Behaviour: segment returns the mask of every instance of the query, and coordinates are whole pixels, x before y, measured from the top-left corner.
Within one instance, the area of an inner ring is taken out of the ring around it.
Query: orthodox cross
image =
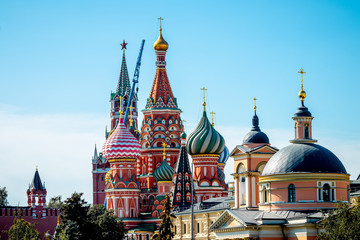
[[[160,23],[160,32],[162,29],[161,21],[164,20],[163,18],[159,17],[158,19]]]
[[[301,67],[300,71],[297,72],[301,74],[301,90],[303,90],[303,74],[307,72],[304,72],[302,68]]]
[[[259,100],[256,98],[252,99],[254,100],[254,110],[255,112],[257,108],[256,104],[256,100]]]
[[[122,104],[123,100],[123,97],[121,96],[119,97],[120,103],[120,111],[119,109],[120,116],[120,118],[123,113],[123,102]]]
[[[212,126],[214,126],[214,122],[213,119],[214,121],[214,116],[215,112],[214,113],[213,111],[209,113],[212,115]]]
[[[132,112],[132,110],[136,107],[131,106],[127,107],[130,109],[130,116],[129,123],[130,121],[130,126],[133,126]]]
[[[184,133],[184,127],[186,120],[182,120],[182,130]]]
[[[205,108],[206,104],[205,99],[205,92],[209,89],[207,89],[204,87],[199,90],[203,91],[203,108],[204,112],[206,109]]]
[[[119,44],[122,46],[122,50],[125,50],[126,48],[127,43],[128,44],[127,42],[126,44],[124,39],[122,44]]]
[[[163,156],[165,160],[166,154],[166,149],[165,151],[166,145],[166,143],[164,143],[162,144],[164,148],[163,149]]]

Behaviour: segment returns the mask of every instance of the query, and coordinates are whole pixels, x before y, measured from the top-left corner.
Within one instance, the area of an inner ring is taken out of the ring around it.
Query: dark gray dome
[[[245,136],[243,140],[243,144],[256,143],[262,143],[269,144],[269,139],[267,135],[264,132],[260,131],[255,131],[251,130],[253,131],[248,132]]]
[[[310,110],[309,112],[308,108],[303,105],[303,104],[302,102],[302,106],[298,108],[295,114],[294,113],[294,117],[310,117],[312,116]]]
[[[346,170],[342,163],[332,152],[325,148],[319,145],[310,143],[296,143],[288,146],[282,149],[273,156],[269,160],[264,169],[262,175],[282,174],[284,173],[299,172],[322,173],[336,173],[347,174]]]

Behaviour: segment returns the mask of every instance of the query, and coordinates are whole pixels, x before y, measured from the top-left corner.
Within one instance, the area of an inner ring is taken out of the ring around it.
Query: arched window
[[[149,205],[153,205],[155,198],[153,195],[150,195],[149,200]]]
[[[309,124],[307,123],[305,123],[304,128],[304,138],[308,139],[309,137],[310,139],[309,132]]]
[[[264,203],[268,202],[268,197],[267,194],[268,196],[267,192],[266,187],[263,187],[264,195]]]
[[[190,184],[188,183],[186,183],[186,190],[189,191],[190,189]]]
[[[330,189],[330,185],[326,183],[326,184],[323,185],[323,201],[331,201]]]
[[[288,202],[296,202],[295,187],[295,185],[294,184],[290,184],[288,188]]]

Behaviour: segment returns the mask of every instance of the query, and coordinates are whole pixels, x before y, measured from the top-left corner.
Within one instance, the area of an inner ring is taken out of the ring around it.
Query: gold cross
[[[256,100],[259,100],[255,98],[253,99],[254,101],[254,110],[255,112],[257,108],[256,104]]]
[[[214,126],[214,120],[213,122],[215,112],[214,113],[213,111],[209,113],[212,115],[212,126]]]
[[[120,116],[120,118],[123,113],[123,108],[122,103],[123,105],[122,100],[123,102],[123,97],[121,96],[119,97],[120,101],[120,111],[119,109]]]
[[[183,124],[187,121],[186,120],[182,120],[182,130],[184,133],[184,125],[186,124]]]
[[[207,89],[204,87],[199,90],[203,91],[203,108],[204,112],[206,109],[205,108],[206,104],[205,99],[205,92],[209,89]]]
[[[126,107],[130,109],[130,119],[129,120],[130,126],[133,126],[132,112],[132,110],[136,107],[130,106],[128,107]]]
[[[162,29],[161,21],[164,20],[163,18],[159,17],[158,19],[160,23],[160,32]]]
[[[301,90],[303,90],[303,74],[307,73],[306,72],[305,73],[301,67],[300,71],[297,72],[301,74]]]
[[[165,160],[166,154],[166,150],[165,152],[166,144],[167,143],[164,143],[162,144],[164,148],[163,151],[163,156]]]

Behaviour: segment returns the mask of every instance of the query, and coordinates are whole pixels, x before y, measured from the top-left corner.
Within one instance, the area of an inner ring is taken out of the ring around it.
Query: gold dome
[[[157,40],[154,44],[154,49],[157,51],[166,51],[168,48],[168,44],[164,39],[162,36],[162,31],[160,28],[160,34],[158,39]]]
[[[301,100],[301,101],[305,101],[304,100],[306,97],[306,92],[304,90],[300,90],[302,91],[299,91],[298,95]]]

